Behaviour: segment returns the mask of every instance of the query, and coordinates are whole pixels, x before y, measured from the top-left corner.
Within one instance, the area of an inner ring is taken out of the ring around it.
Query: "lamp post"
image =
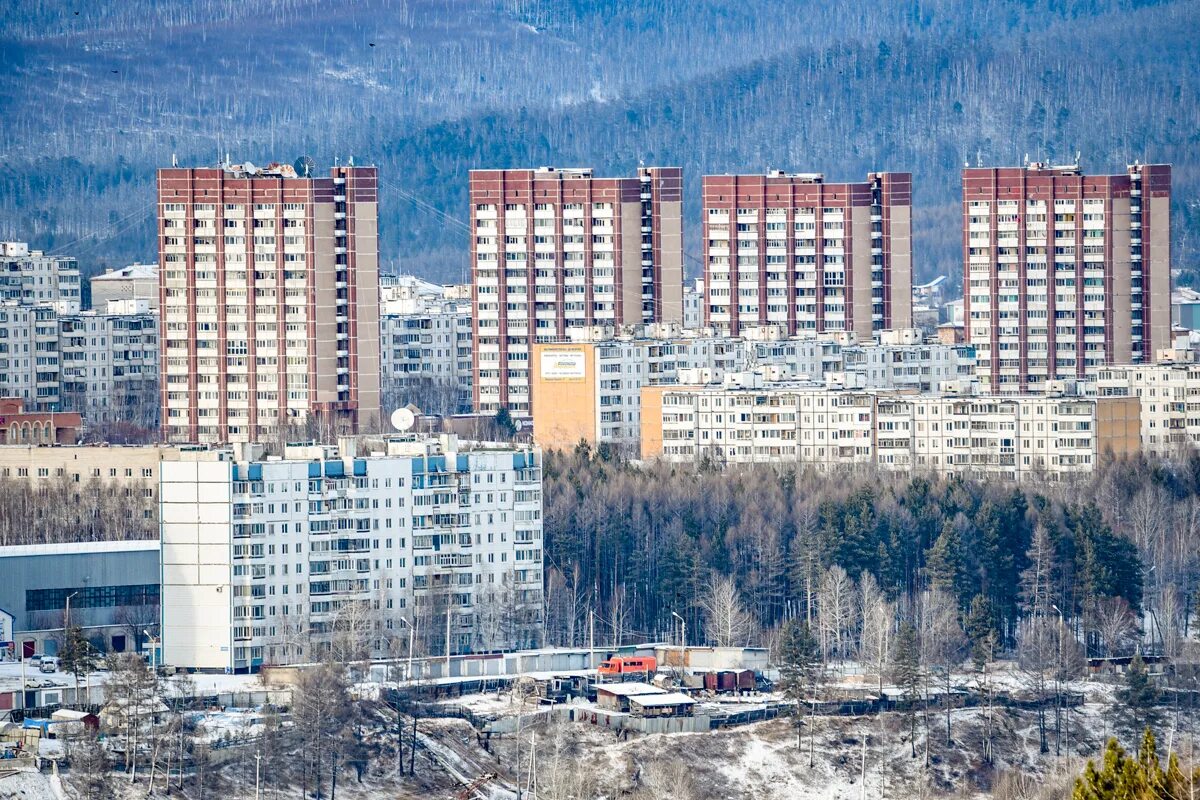
[[[406,679],[412,681],[413,652],[415,635],[415,629],[413,623],[409,621],[406,617],[398,615],[398,618],[408,626],[410,632],[409,637],[409,643],[407,660]]]
[[[160,637],[155,637],[147,630],[143,628],[143,634],[145,635],[152,646],[150,651],[152,672],[156,672],[157,665],[156,660],[156,652],[155,648],[161,641]]]
[[[680,665],[681,673],[685,672],[686,650],[686,620],[676,612],[672,611],[672,616],[680,621],[681,625],[681,652]]]
[[[66,635],[66,634],[70,627],[70,613],[71,599],[79,593],[78,589],[77,591],[73,592],[66,597],[64,621],[64,640]]]

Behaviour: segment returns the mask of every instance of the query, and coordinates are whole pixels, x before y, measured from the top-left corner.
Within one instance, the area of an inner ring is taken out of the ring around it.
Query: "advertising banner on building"
[[[583,381],[586,375],[586,363],[584,350],[580,349],[561,349],[543,350],[541,354],[541,377],[543,381],[551,381],[568,382]]]

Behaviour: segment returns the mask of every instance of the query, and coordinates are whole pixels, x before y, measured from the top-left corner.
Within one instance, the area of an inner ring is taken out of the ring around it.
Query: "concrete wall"
[[[598,433],[596,355],[595,345],[588,343],[575,344],[535,344],[532,351],[531,376],[531,398],[537,409],[534,419],[534,442],[542,447],[567,450],[574,447],[581,439],[593,444],[597,441]],[[583,376],[554,375],[547,377],[543,372],[543,363],[548,365],[560,355],[573,359],[582,359]]]
[[[225,461],[164,463],[162,470],[162,554],[163,662],[205,669],[226,669],[232,662],[232,599],[230,589],[232,552],[231,489],[231,463]]]

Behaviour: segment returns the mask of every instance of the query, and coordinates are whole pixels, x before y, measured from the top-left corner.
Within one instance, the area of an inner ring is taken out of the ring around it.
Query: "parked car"
[[[41,654],[35,654],[26,659],[27,664],[34,667],[39,667],[42,660],[45,656]]]
[[[59,671],[59,661],[57,657],[51,656],[43,656],[40,661],[39,666],[40,671],[44,673],[51,673]]]

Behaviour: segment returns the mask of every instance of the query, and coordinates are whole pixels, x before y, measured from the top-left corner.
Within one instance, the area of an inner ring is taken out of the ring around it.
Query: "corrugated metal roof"
[[[655,707],[691,704],[696,703],[693,699],[687,695],[677,692],[671,692],[669,693],[644,695],[632,697],[630,702],[643,707]]]

